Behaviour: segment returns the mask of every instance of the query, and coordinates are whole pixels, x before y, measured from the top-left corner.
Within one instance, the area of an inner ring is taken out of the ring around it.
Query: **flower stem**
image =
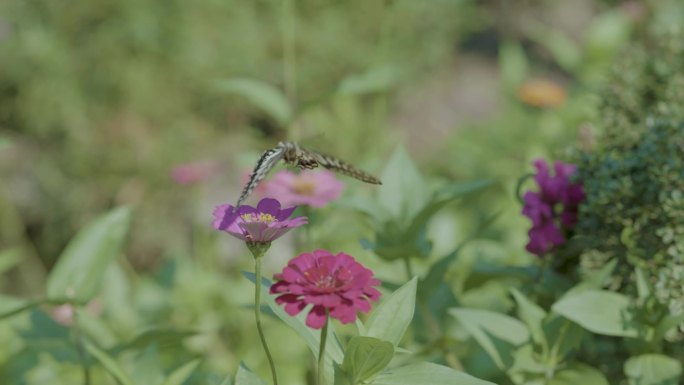
[[[73,307],[73,329],[76,347],[80,362],[83,370],[84,385],[90,385],[91,383],[89,366],[88,366],[86,353],[85,351],[83,337],[81,332],[79,323],[78,314],[79,309],[75,305],[70,305],[75,307]]]
[[[323,385],[323,381],[324,375],[323,377],[325,358],[325,350],[327,338],[328,331],[329,317],[326,309],[326,316],[324,325],[321,330],[320,345],[319,347],[318,364],[316,381],[316,385]]]
[[[405,258],[402,260],[404,260],[406,272],[407,275],[409,280],[413,279],[414,276],[412,267],[411,262],[409,258]]]
[[[255,320],[260,339],[270,365],[274,385],[278,385],[277,375],[275,365],[266,341],[265,335],[264,335],[261,323],[260,313],[261,285],[261,258],[255,258]]]

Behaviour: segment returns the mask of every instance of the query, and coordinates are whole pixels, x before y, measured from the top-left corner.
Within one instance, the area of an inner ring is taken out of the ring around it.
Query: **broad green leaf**
[[[381,179],[383,183],[378,189],[378,200],[380,205],[387,209],[399,223],[402,227],[408,224],[409,219],[414,217],[424,206],[428,202],[429,194],[427,187],[423,178],[417,167],[403,146],[399,146],[394,151],[383,172]]]
[[[90,354],[100,362],[106,370],[108,372],[122,385],[134,385],[131,379],[129,376],[118,363],[117,361],[103,350],[88,342],[86,342],[85,347],[89,354]]]
[[[353,385],[367,380],[383,370],[393,358],[394,348],[391,343],[370,337],[358,336],[354,336],[349,342],[346,349],[342,368],[351,378]]]
[[[562,298],[551,307],[554,311],[577,323],[586,329],[594,333],[612,336],[635,337],[639,334],[633,320],[630,311],[630,301],[628,297],[617,293],[605,291],[589,290],[566,296]]]
[[[553,378],[548,383],[548,385],[609,385],[609,383],[603,374],[598,370],[588,365],[577,363],[572,363],[566,368],[556,372]]]
[[[282,91],[276,87],[265,82],[256,79],[238,78],[239,79],[221,80],[216,82],[214,87],[217,91],[239,95],[243,97],[256,106],[268,114],[280,124],[284,125],[292,119],[293,115],[292,109],[286,97]]]
[[[680,362],[673,358],[664,355],[656,354],[645,354],[640,356],[632,357],[625,362],[624,367],[624,371],[629,380],[629,385],[676,385],[680,383],[682,372],[682,366]]]
[[[566,296],[583,291],[592,290],[600,290],[606,285],[610,278],[617,264],[617,258],[613,258],[600,269],[592,274],[570,290],[566,294]]]
[[[513,364],[513,353],[518,347],[530,340],[530,334],[525,325],[516,319],[503,314],[485,310],[460,308],[449,309],[449,313],[457,319],[488,354],[500,369],[505,370]]]
[[[546,311],[531,301],[523,294],[514,287],[511,292],[517,304],[517,312],[518,318],[526,324],[534,341],[540,344],[546,344],[546,339],[544,333],[542,324],[547,315]]]
[[[68,298],[86,302],[93,298],[98,293],[107,267],[121,252],[128,229],[130,220],[130,212],[128,208],[122,207],[113,210],[90,223],[71,240],[57,262],[47,281],[47,293],[49,298],[56,299]]]
[[[141,353],[135,357],[133,368],[131,372],[131,377],[135,384],[143,384],[160,385],[164,378],[164,372],[156,345],[150,345]],[[115,354],[111,351],[110,349],[110,354]]]
[[[196,359],[189,362],[174,370],[166,379],[161,385],[182,385],[186,381],[195,370],[202,360]]]
[[[376,377],[372,384],[375,385],[477,385],[494,385],[493,383],[478,379],[462,372],[457,371],[448,367],[431,363],[424,362],[385,371]]]
[[[499,66],[501,79],[507,89],[514,89],[521,84],[527,77],[529,70],[529,65],[528,60],[522,46],[518,42],[510,41],[502,41],[499,50]]]
[[[366,324],[367,336],[372,337],[391,342],[395,346],[397,346],[411,322],[415,309],[415,305],[417,282],[417,277],[414,278],[402,286],[385,299],[375,308]]]
[[[254,373],[248,368],[246,366],[243,362],[241,362],[236,375],[235,381],[235,385],[267,385],[266,382],[261,379]]]
[[[664,317],[656,327],[656,332],[653,340],[659,340],[670,330],[684,323],[684,313],[679,313],[681,314],[675,315],[669,314]]]
[[[0,274],[2,274],[8,270],[12,268],[20,262],[22,258],[22,250],[19,248],[13,248],[11,249],[7,249],[0,251]]]

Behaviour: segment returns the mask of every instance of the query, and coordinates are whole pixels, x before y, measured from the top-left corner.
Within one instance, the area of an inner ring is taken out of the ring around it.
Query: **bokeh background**
[[[206,360],[195,380],[216,383],[245,359],[260,373],[267,373],[248,310],[252,287],[239,272],[251,269],[251,259],[241,243],[215,232],[210,225],[213,206],[235,201],[259,153],[286,139],[349,161],[378,175],[395,147],[403,145],[431,184],[493,178],[497,185],[460,204],[451,205],[430,223],[434,257],[452,250],[483,218],[500,213],[483,238],[470,243],[449,273],[455,282],[477,263],[522,267],[534,258],[524,250],[528,221],[521,215],[514,188],[519,177],[531,171],[531,159],[561,157],[573,148],[591,146],[597,133],[599,95],[620,56],[629,54],[630,39],[650,29],[674,29],[684,21],[684,6],[680,1],[520,0],[392,0],[196,0],[122,0],[76,1],[4,0],[0,5],[0,274],[1,301],[14,297],[36,297],[44,294],[46,277],[70,238],[91,219],[113,207],[127,204],[134,208],[133,224],[121,263],[109,271],[88,327],[110,344],[134,340],[141,330],[170,329],[169,344],[131,352],[121,360],[133,369],[137,360],[158,360],[170,368],[198,355]],[[0,324],[0,384],[72,384],[81,379],[78,365],[64,330],[48,307]],[[341,204],[320,211],[314,236],[322,247],[350,252],[389,282],[404,267],[379,260],[358,242],[370,236],[368,227]],[[273,323],[270,332],[284,341],[274,345],[278,357],[299,357],[284,371],[285,383],[312,370],[310,354],[287,327]],[[470,290],[459,299],[462,304],[506,310],[513,304],[502,300],[507,284],[503,281]],[[271,252],[265,274],[272,275],[297,249],[292,236]],[[343,177],[346,187],[342,201],[357,196],[373,196],[373,187]],[[487,365],[473,364],[467,369],[475,375],[490,376]],[[471,346],[473,360],[484,354]]]

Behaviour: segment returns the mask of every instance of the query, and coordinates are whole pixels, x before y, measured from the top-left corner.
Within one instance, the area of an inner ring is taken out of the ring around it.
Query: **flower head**
[[[293,228],[298,227],[307,223],[307,217],[297,217],[288,219],[296,207],[281,209],[281,203],[275,199],[263,198],[256,207],[243,205],[236,208],[228,204],[220,205],[215,208],[214,215],[213,227],[218,230],[227,232],[236,237],[250,243],[269,243],[283,235]]]
[[[171,171],[171,177],[176,184],[187,185],[200,183],[209,179],[213,176],[216,175],[220,168],[217,163],[210,161],[198,161],[195,162],[177,165]]]
[[[324,324],[328,314],[345,324],[355,322],[357,311],[368,312],[370,308],[370,301],[376,301],[381,294],[374,286],[380,285],[379,281],[373,278],[373,272],[360,264],[352,257],[344,253],[333,254],[325,250],[316,250],[311,253],[304,253],[292,259],[280,274],[273,276],[277,281],[270,289],[271,294],[280,294],[276,299],[276,303],[285,305],[285,311],[293,317],[303,310],[309,304],[313,305],[306,318],[306,325],[315,329],[320,329]]]
[[[537,78],[525,82],[518,90],[518,98],[523,102],[530,106],[540,108],[551,108],[558,107],[564,104],[567,98],[565,89],[557,83],[549,79]]]
[[[538,192],[529,191],[523,196],[524,206],[521,213],[530,218],[533,225],[528,234],[530,239],[526,249],[532,253],[541,256],[555,247],[565,243],[564,230],[572,229],[577,221],[578,206],[584,199],[585,195],[582,185],[571,180],[576,171],[576,165],[556,161],[553,166],[555,175],[551,175],[548,165],[544,159],[537,159],[533,163],[538,172],[534,178],[540,188]]]
[[[273,178],[264,184],[264,195],[275,197],[286,205],[308,205],[314,207],[322,207],[333,200],[338,199],[345,185],[335,177],[335,174],[327,170],[312,171],[308,170],[303,171],[298,174],[285,170],[283,170],[275,174]]]

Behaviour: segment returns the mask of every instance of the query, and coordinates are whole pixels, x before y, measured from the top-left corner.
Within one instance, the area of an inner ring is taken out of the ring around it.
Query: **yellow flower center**
[[[246,214],[242,214],[240,217],[246,222],[257,222],[270,223],[275,222],[278,220],[273,215],[266,213],[250,213]]]
[[[292,188],[294,192],[301,195],[305,195],[309,196],[314,195],[315,191],[315,184],[310,181],[308,181],[298,180],[293,183],[293,187]]]

